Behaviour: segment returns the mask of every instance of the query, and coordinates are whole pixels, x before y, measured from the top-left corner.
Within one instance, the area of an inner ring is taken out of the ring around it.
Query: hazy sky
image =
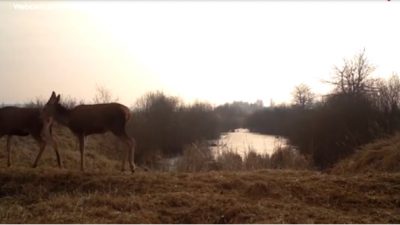
[[[123,1],[119,2],[95,1],[44,2],[0,1],[0,103],[21,103],[39,97],[48,99],[52,90],[68,96],[89,101],[94,97],[97,84],[106,87],[124,104],[131,106],[137,98],[150,91],[161,90],[168,94],[179,96],[186,102],[202,100],[215,104],[240,100],[253,102],[260,98],[267,106],[271,98],[277,103],[290,101],[293,87],[303,82],[319,93],[326,93],[331,87],[320,82],[330,78],[333,74],[335,65],[341,65],[344,58],[351,57],[365,48],[368,58],[377,67],[374,76],[388,76],[395,72],[400,72],[400,3],[393,1],[322,1],[315,1],[160,1]]]

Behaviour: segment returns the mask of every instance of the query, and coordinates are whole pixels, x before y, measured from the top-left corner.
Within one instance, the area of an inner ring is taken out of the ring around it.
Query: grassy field
[[[37,169],[29,168],[39,149],[30,138],[14,138],[13,143],[13,167],[6,168],[4,137],[0,143],[0,218],[0,223],[400,223],[400,173],[396,171],[386,172],[382,170],[378,172],[346,173],[343,165],[331,174],[313,171],[275,170],[269,169],[237,172],[217,171],[191,173],[175,172],[145,172],[141,170],[134,174],[119,172],[120,161],[112,140],[103,136],[95,136],[88,140],[86,159],[87,173],[78,172],[79,156],[75,141],[67,131],[55,129],[56,135],[64,163],[65,169],[57,169],[54,153],[51,149],[47,149]],[[380,146],[394,145],[400,138],[391,141],[381,141],[374,145],[374,151]]]
[[[0,169],[0,222],[5,223],[400,223],[400,173],[387,173],[344,176],[322,174],[317,172],[273,170],[262,170],[250,172],[171,173],[165,172],[139,172],[133,175],[118,173],[82,173],[68,170],[15,168],[16,169]]]

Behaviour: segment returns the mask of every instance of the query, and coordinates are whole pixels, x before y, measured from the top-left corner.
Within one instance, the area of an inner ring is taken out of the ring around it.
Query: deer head
[[[46,123],[53,120],[53,118],[56,114],[56,109],[59,104],[60,99],[60,95],[57,95],[56,97],[56,93],[53,91],[48,101],[43,108],[41,112],[41,116],[43,121]]]

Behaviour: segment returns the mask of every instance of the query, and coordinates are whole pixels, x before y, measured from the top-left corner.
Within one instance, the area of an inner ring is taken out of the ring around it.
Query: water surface
[[[221,135],[220,139],[216,141],[217,146],[213,146],[213,150],[217,152],[232,150],[242,155],[251,150],[256,152],[260,154],[268,153],[270,156],[276,148],[280,146],[284,146],[287,144],[287,140],[283,137],[271,135],[267,135],[256,133],[251,132],[247,129],[235,129],[235,132],[228,132]]]

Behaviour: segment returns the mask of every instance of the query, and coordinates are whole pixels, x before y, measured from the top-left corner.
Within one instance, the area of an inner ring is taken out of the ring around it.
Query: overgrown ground
[[[81,173],[73,171],[53,169],[38,169],[19,168],[15,169],[1,169],[0,174],[0,222],[5,223],[400,223],[400,174],[370,174],[346,176],[327,175],[316,172],[268,170],[249,172],[168,173],[164,172],[139,172],[133,175],[116,173]]]
[[[235,172],[217,171],[192,173],[172,172],[145,172],[141,170],[134,174],[119,172],[119,155],[111,152],[112,148],[99,136],[89,140],[87,147],[86,164],[88,172],[82,173],[78,171],[79,155],[74,142],[68,133],[55,130],[66,169],[57,169],[53,151],[48,149],[45,153],[39,167],[35,169],[29,168],[38,149],[29,138],[16,138],[13,143],[13,167],[6,168],[4,149],[0,151],[0,223],[7,223],[400,223],[400,172],[332,173],[331,174],[312,171],[278,170],[260,170]],[[5,147],[4,138],[0,142],[1,149]]]
[[[389,172],[400,173],[400,132],[398,134],[385,138],[373,142],[364,146],[357,150],[354,154],[338,163],[332,170],[331,172],[338,174],[358,173],[379,172]]]

